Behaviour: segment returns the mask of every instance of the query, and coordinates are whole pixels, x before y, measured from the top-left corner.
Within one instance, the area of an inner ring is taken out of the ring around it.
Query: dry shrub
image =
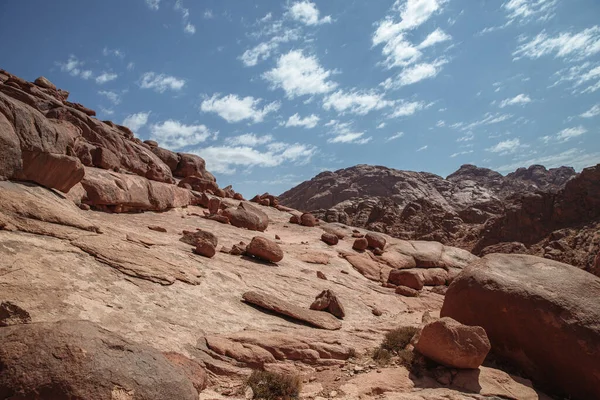
[[[405,349],[419,329],[411,326],[404,326],[391,331],[386,334],[380,346],[376,348],[373,354],[373,359],[379,363],[384,365],[389,363],[393,356],[398,356],[400,364],[407,366],[412,364],[413,360],[413,352]]]
[[[287,375],[271,372],[254,370],[248,379],[246,384],[252,388],[254,394],[254,398],[269,400],[288,400],[298,398],[303,380],[298,376]]]

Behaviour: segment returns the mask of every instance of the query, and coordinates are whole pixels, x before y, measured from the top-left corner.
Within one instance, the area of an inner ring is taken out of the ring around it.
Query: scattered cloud
[[[285,127],[302,127],[310,129],[316,127],[320,119],[317,115],[313,114],[303,118],[300,117],[298,113],[290,116],[287,122],[283,124]]]
[[[254,147],[272,142],[273,142],[274,138],[272,135],[266,135],[260,136],[252,133],[248,133],[237,136],[231,137],[225,139],[226,144],[234,146],[245,146]]]
[[[140,87],[143,89],[152,89],[160,93],[164,93],[166,90],[179,91],[185,86],[186,80],[163,74],[157,74],[153,72],[146,72],[141,76],[140,81]]]
[[[246,168],[251,167],[275,167],[280,165],[285,162],[291,162],[298,165],[307,164],[317,151],[316,147],[298,143],[293,144],[281,143],[271,143],[264,152],[249,146],[212,146],[198,149],[193,152],[204,158],[209,170],[217,173],[230,174],[236,173],[236,167],[239,166]]]
[[[403,132],[399,132],[395,134],[388,137],[387,137],[385,141],[387,142],[400,138],[404,136],[404,134]]]
[[[263,74],[263,78],[270,82],[273,89],[279,88],[283,89],[289,99],[305,95],[323,94],[332,91],[338,84],[328,80],[333,72],[325,69],[320,66],[318,59],[314,56],[305,56],[301,50],[293,50],[285,54],[280,56],[277,62],[277,66]]]
[[[438,27],[437,29],[428,35],[420,44],[417,48],[423,49],[434,45],[440,43],[451,40],[453,38]]]
[[[546,136],[539,138],[546,143],[555,142],[563,143],[580,136],[588,132],[588,130],[582,126],[573,127],[564,129],[559,132],[555,135],[551,136]]]
[[[589,110],[581,114],[580,113],[580,117],[585,118],[591,118],[600,115],[600,104],[595,104],[597,105],[592,106]]]
[[[118,75],[114,73],[103,72],[103,73],[95,78],[96,83],[101,85],[114,80],[117,79]]]
[[[211,9],[207,9],[204,11],[203,18],[206,19],[213,19],[214,17],[213,11]]]
[[[328,143],[344,143],[365,144],[371,141],[373,137],[364,137],[364,132],[359,132],[352,130],[352,122],[341,122],[337,120],[332,120],[325,124],[326,127],[330,128],[331,132],[330,133],[335,137],[328,139]]]
[[[99,91],[98,94],[105,97],[112,103],[115,105],[117,105],[121,103],[121,96],[120,94],[113,91]]]
[[[518,94],[518,95],[512,98],[507,98],[500,102],[499,107],[502,108],[513,105],[524,105],[531,102],[532,101],[530,97],[528,95],[524,94]]]
[[[304,24],[310,26],[323,24],[332,22],[331,16],[326,16],[322,18],[319,18],[320,13],[316,5],[309,1],[305,0],[303,1],[298,1],[293,3],[289,9],[289,14],[291,18]]]
[[[228,122],[233,123],[249,120],[255,123],[262,122],[265,116],[280,109],[280,103],[276,101],[268,104],[261,108],[259,106],[262,101],[262,99],[249,96],[241,98],[234,94],[230,94],[222,97],[218,94],[214,94],[213,96],[204,100],[201,104],[200,109],[204,112],[212,112],[217,114]]]
[[[393,118],[409,116],[425,108],[426,108],[426,103],[419,101],[411,102],[403,101],[399,101],[396,105],[392,113],[388,115],[388,118]]]
[[[553,17],[558,1],[559,0],[511,0],[503,4],[503,8],[507,11],[508,15],[507,16],[509,24],[515,21],[525,22],[534,19],[540,21],[547,21]]]
[[[585,94],[586,93],[592,93],[600,89],[600,64],[596,65],[589,62],[582,63],[583,64],[562,69],[553,74],[559,78],[549,87],[554,87],[566,82],[572,82],[571,90],[575,93]],[[583,88],[582,86],[588,86]]]
[[[201,124],[195,125],[187,125],[175,120],[168,120],[157,124],[153,124],[149,126],[152,140],[156,140],[163,147],[174,150],[179,150],[189,146],[193,146],[205,141],[218,133],[210,131],[206,126]]]
[[[386,125],[386,123],[384,122],[382,122],[376,126],[376,129],[383,129]]]
[[[127,66],[127,70],[129,71],[133,71],[135,68],[135,63],[133,62],[129,62]]]
[[[514,116],[511,114],[491,113],[487,112],[482,119],[473,122],[468,124],[462,122],[454,123],[450,127],[464,131],[470,131],[478,127],[482,126],[495,124],[500,123],[509,119]]]
[[[110,49],[106,47],[105,47],[102,52],[104,56],[113,56],[122,59],[126,56],[125,55],[121,50],[117,49]]]
[[[67,72],[72,76],[81,78],[86,80],[92,77],[93,75],[92,71],[83,69],[84,62],[80,62],[78,58],[71,54],[66,62],[57,62],[57,64],[61,69],[61,71]]]
[[[521,148],[529,146],[521,144],[519,137],[514,139],[510,139],[497,143],[497,144],[486,149],[486,151],[494,153],[498,153],[500,155],[505,155],[514,153]]]
[[[393,89],[397,89],[404,86],[414,84],[423,80],[433,78],[437,76],[441,70],[443,65],[447,64],[447,60],[443,59],[439,59],[432,63],[420,63],[404,69],[395,79],[389,78],[384,81],[381,85],[387,90]]]
[[[127,127],[131,129],[134,133],[147,124],[149,116],[152,113],[148,112],[141,112],[139,113],[129,115],[123,120],[122,125]]]
[[[564,32],[560,33],[556,36],[549,36],[544,30],[528,42],[523,43],[513,52],[514,60],[525,58],[535,59],[553,54],[558,58],[565,58],[569,57],[569,60],[580,60],[600,52],[600,26],[594,26],[578,33]]]
[[[274,36],[267,41],[260,43],[254,47],[245,51],[240,57],[245,66],[253,66],[257,65],[259,61],[263,61],[267,59],[279,48],[280,44],[299,39],[301,31],[298,29],[288,29],[278,35]]]
[[[339,113],[343,114],[347,112],[360,115],[365,115],[374,110],[379,110],[393,105],[394,101],[385,100],[384,95],[375,91],[358,91],[356,90],[348,91],[339,90],[326,96],[323,101],[323,107],[325,110],[329,110],[333,109]]]
[[[183,4],[183,0],[177,0],[175,3],[174,8],[175,10],[180,12],[182,16],[182,23],[184,27],[184,32],[185,32],[192,35],[196,32],[196,29],[194,25],[189,22],[190,16],[189,9],[185,8]]]
[[[470,154],[474,152],[474,150],[467,150],[465,151],[457,152],[450,155],[451,158],[454,158],[461,155],[465,155]]]
[[[416,150],[416,152],[420,152],[425,150],[428,149],[428,145],[425,145],[421,147]]]
[[[159,5],[161,0],[145,0],[145,2],[150,9],[154,11],[158,10],[159,9]]]

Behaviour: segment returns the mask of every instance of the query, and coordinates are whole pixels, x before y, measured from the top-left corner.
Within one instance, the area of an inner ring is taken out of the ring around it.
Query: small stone
[[[357,373],[365,371],[363,370],[365,369],[361,366],[355,366],[354,368],[354,372]]]
[[[312,376],[309,378],[309,382],[312,382],[316,380],[316,377],[314,376]]]
[[[215,254],[216,253],[215,246],[211,243],[206,240],[200,238],[197,242],[196,247],[194,251],[195,253],[203,256],[208,258],[212,258]]]
[[[321,237],[321,240],[325,243],[331,246],[336,245],[338,244],[339,240],[338,236],[335,235],[330,233],[323,233]]]
[[[312,214],[308,213],[303,213],[300,218],[300,222],[303,226],[312,227],[316,226],[318,222],[316,218]]]
[[[381,310],[377,308],[373,308],[372,311],[373,315],[377,316],[381,316],[383,314]]]
[[[251,387],[247,387],[244,393],[244,396],[246,400],[250,400],[254,398],[254,393],[252,388]]]
[[[238,245],[240,244],[237,244],[233,245],[231,250],[230,253],[231,255],[238,256],[244,254],[246,246]]]
[[[316,273],[318,278],[323,280],[327,280],[327,279],[324,273],[320,271],[317,271]]]
[[[395,293],[406,297],[418,297],[419,295],[419,291],[409,287],[400,285],[402,286],[398,286],[395,290]]]
[[[352,237],[355,238],[363,238],[364,236],[363,234],[355,232],[355,233],[352,234]]]
[[[329,394],[330,398],[334,398],[337,397],[338,393],[338,392],[334,390],[335,391],[331,391]]]
[[[376,249],[372,249],[374,250],[372,251],[374,255],[379,256],[383,254],[384,252],[384,251],[378,248],[374,248]]]
[[[86,211],[90,210],[92,208],[87,204],[81,203],[79,206],[80,209]]]
[[[229,254],[231,252],[231,248],[224,246],[222,246],[219,251],[222,253]]]
[[[275,239],[277,240],[281,240],[280,236],[279,235],[275,235]]]
[[[341,273],[345,274],[349,274],[349,272],[345,270],[341,270]]]
[[[158,226],[148,226],[148,229],[155,231],[160,232],[166,233],[167,231],[164,227]]]
[[[359,251],[363,251],[368,248],[368,243],[367,239],[363,238],[359,238],[355,240],[355,241],[352,248],[355,250]]]
[[[338,318],[342,320],[345,316],[345,311],[343,306],[335,293],[331,290],[327,289],[322,292],[316,297],[314,302],[311,304],[310,308],[311,310],[324,311],[328,312]]]

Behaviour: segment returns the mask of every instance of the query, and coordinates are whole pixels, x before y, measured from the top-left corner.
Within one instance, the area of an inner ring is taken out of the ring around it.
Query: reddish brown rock
[[[284,256],[283,252],[277,243],[263,237],[257,236],[252,239],[252,240],[246,249],[246,253],[253,256],[269,262],[278,262],[282,260]]]
[[[386,244],[386,239],[381,235],[379,235],[375,233],[370,232],[365,235],[365,239],[366,239],[370,248],[383,250]]]
[[[324,311],[328,312],[338,318],[342,320],[345,316],[345,311],[343,306],[339,300],[337,296],[333,291],[328,289],[323,291],[316,297],[314,302],[311,304],[310,308],[311,310]]]
[[[0,303],[0,327],[4,327],[14,325],[29,323],[31,322],[31,317],[28,312],[17,305],[9,301],[4,302]]]
[[[445,317],[429,323],[423,327],[414,345],[416,350],[428,358],[434,361],[449,367],[457,368],[474,369],[479,367],[483,362],[491,348],[486,332],[481,326],[467,326],[460,323],[451,318]]]
[[[317,225],[317,219],[312,214],[308,213],[305,213],[301,215],[300,220],[301,225],[309,227],[313,227]]]
[[[244,200],[244,199],[241,193],[234,193],[233,198],[235,200]]]
[[[368,242],[366,238],[357,238],[354,242],[352,247],[353,249],[358,251],[362,251],[366,250],[368,246]]]
[[[321,240],[330,246],[337,245],[339,240],[337,236],[333,234],[329,233],[323,233],[321,237]]]
[[[268,227],[268,216],[263,212],[252,206],[246,202],[241,202],[237,209],[231,207],[223,210],[223,215],[227,217],[232,225],[250,230],[263,231]]]
[[[236,244],[234,245],[233,245],[231,250],[230,253],[232,255],[240,255],[244,254],[246,250],[246,245]]]
[[[103,399],[130,398],[134,392],[136,398],[154,400],[171,398],[194,400],[198,398],[198,392],[183,370],[170,362],[159,352],[149,347],[127,341],[89,321],[63,321],[52,323],[21,324],[0,329],[0,363],[2,370],[0,377],[0,398],[18,397],[25,399]]]
[[[212,214],[217,214],[220,208],[221,204],[221,200],[217,198],[213,197],[209,199],[208,205],[209,213]]]
[[[295,224],[300,224],[300,216],[296,215],[292,215],[289,220],[290,223]]]
[[[54,188],[66,193],[74,186],[82,180],[85,174],[84,167],[78,158],[65,155],[26,151],[22,151],[23,169],[19,171],[15,174],[15,178],[22,180],[32,181],[49,188]]]
[[[172,173],[176,171],[179,164],[180,159],[178,154],[169,150],[150,144],[153,153],[163,162],[168,166]],[[154,141],[146,141],[143,143],[152,142]]]
[[[388,282],[400,286],[406,286],[413,289],[418,290],[422,289],[424,285],[423,278],[419,270],[396,270],[391,271],[389,275]]]
[[[340,321],[332,315],[326,312],[310,310],[297,306],[288,302],[265,293],[253,292],[245,292],[243,296],[244,301],[277,313],[281,314],[306,322],[318,328],[330,330],[336,330],[340,329],[342,325]]]
[[[194,250],[194,254],[195,253],[208,258],[212,258],[216,254],[216,250],[214,245],[210,242],[206,240],[202,239],[200,239],[196,241],[196,246]]]
[[[149,147],[153,149],[157,147],[158,147],[158,143],[154,140],[144,140],[143,143],[148,145]]]
[[[168,361],[182,369],[187,377],[189,378],[197,392],[199,393],[207,387],[209,382],[206,370],[197,362],[179,353],[172,352],[168,352],[164,354]]]
[[[352,233],[352,237],[355,238],[364,238],[365,235],[357,232],[353,232],[355,233]]]
[[[395,288],[395,293],[406,297],[418,297],[419,295],[419,291],[407,286],[400,285]]]
[[[192,154],[182,153],[178,153],[179,158],[179,162],[177,167],[174,173],[175,176],[183,178],[193,176],[205,178],[210,181],[209,177],[205,175],[206,170],[205,165],[205,161],[200,157],[196,155]]]
[[[33,82],[37,85],[44,88],[55,90],[57,90],[57,87],[51,82],[46,78],[42,76],[40,76]]]
[[[213,194],[219,189],[215,181],[196,176],[187,176],[179,182],[179,186],[181,187],[186,184],[190,185],[193,190],[200,192],[212,192]]]
[[[319,271],[316,272],[318,278],[320,279],[327,280],[326,276],[323,272]]]
[[[179,240],[185,243],[195,247],[199,241],[205,241],[209,242],[212,246],[216,248],[218,244],[218,238],[211,232],[206,231],[204,230],[198,229],[195,231],[183,231],[183,236]]]
[[[163,227],[159,226],[148,226],[148,229],[159,232],[166,233],[167,231],[167,229]]]
[[[470,265],[454,280],[447,291],[441,315],[450,317],[464,324],[481,326],[485,329],[496,357],[517,367],[533,379],[560,393],[577,399],[600,398],[600,365],[597,358],[600,353],[600,306],[597,300],[600,296],[600,278],[572,266],[554,261],[526,255],[491,254]]]
[[[120,168],[121,163],[116,154],[106,148],[98,147],[92,153],[92,160],[93,166],[104,169],[118,171]]]

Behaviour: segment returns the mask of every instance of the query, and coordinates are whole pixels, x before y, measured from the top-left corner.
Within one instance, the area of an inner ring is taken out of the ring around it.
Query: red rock
[[[169,150],[157,146],[150,145],[152,153],[156,155],[160,160],[168,166],[172,173],[176,171],[180,161],[178,154]],[[143,143],[152,142],[154,141],[146,141]]]
[[[289,223],[296,224],[300,224],[300,216],[296,215],[292,215],[290,218]]]
[[[181,368],[192,383],[197,392],[199,393],[207,387],[209,382],[207,372],[201,365],[179,353],[171,352],[163,353],[169,362]]]
[[[257,215],[259,217],[259,221],[258,230],[262,231],[266,230],[269,224],[269,219],[267,214],[258,207],[254,206],[247,202],[240,202],[238,207],[252,213]]]
[[[376,316],[380,316],[384,313],[379,309],[377,308],[373,308],[372,310],[372,314]]]
[[[92,152],[92,160],[93,166],[104,169],[118,171],[121,164],[117,156],[111,151],[105,148],[99,147]]]
[[[277,240],[281,240],[280,236],[279,235],[275,235],[275,239]]]
[[[88,108],[79,103],[74,103],[66,101],[64,103],[66,106],[74,108],[74,109],[83,113],[89,116],[96,116],[96,112],[95,111]]]
[[[196,155],[192,154],[182,153],[178,153],[179,158],[179,162],[177,167],[174,173],[175,176],[183,178],[193,176],[211,179],[206,175],[205,161],[200,157]]]
[[[220,200],[217,198],[214,197],[209,199],[208,207],[210,215],[211,214],[217,214],[220,208],[221,204],[221,200]]]
[[[0,158],[0,180],[8,179],[15,176],[16,172],[23,168],[22,157],[19,138],[16,134],[12,125],[0,111],[0,148],[2,152],[2,156]]]
[[[244,200],[243,195],[239,193],[235,193],[233,196],[233,199],[238,200]]]
[[[597,360],[600,353],[600,304],[597,300],[600,296],[600,278],[572,266],[551,260],[525,255],[490,254],[470,265],[455,279],[448,289],[441,312],[441,316],[448,316],[464,324],[484,327],[494,350],[495,357],[520,369],[533,380],[550,388],[558,394],[570,396],[577,399],[600,398],[600,365]]]
[[[314,302],[311,304],[310,308],[311,310],[324,311],[328,312],[338,318],[342,320],[345,316],[345,311],[343,306],[339,300],[337,296],[333,291],[328,289],[323,291],[316,297]]]
[[[142,142],[153,148],[154,148],[158,147],[158,143],[156,141],[152,140],[145,140]]]
[[[312,214],[308,213],[305,213],[301,215],[300,220],[301,225],[309,227],[313,227],[317,225],[317,219]]]
[[[193,190],[200,192],[207,192],[211,191],[213,195],[218,188],[217,184],[213,181],[201,177],[193,176],[187,176],[178,183],[180,187],[185,184],[189,184]]]
[[[323,280],[327,280],[327,279],[324,273],[320,271],[317,271],[316,273],[318,278]]]
[[[357,232],[354,232],[352,235],[353,238],[364,238],[365,235]]]
[[[352,247],[353,249],[358,251],[362,251],[366,250],[368,246],[368,242],[367,239],[363,238],[357,238],[354,242]]]
[[[270,206],[270,200],[268,199],[260,199],[259,202],[260,205],[266,206]]]
[[[417,290],[421,290],[424,285],[423,278],[419,271],[415,270],[392,270],[389,275],[388,282],[397,285],[402,286],[406,286],[413,289]]]
[[[216,254],[216,250],[212,243],[208,241],[203,239],[199,239],[196,243],[196,248],[194,249],[194,253],[201,255],[208,258],[212,258]]]
[[[214,215],[209,215],[204,218],[208,219],[213,220],[223,224],[230,224],[229,218],[226,217],[226,216],[218,214],[212,214]]]
[[[277,243],[263,237],[256,236],[252,240],[246,249],[246,253],[253,256],[261,259],[267,261],[276,263],[282,260],[284,256],[283,252]]]
[[[22,151],[23,169],[19,171],[15,174],[15,178],[21,180],[32,181],[49,188],[54,188],[66,193],[74,186],[82,180],[85,174],[84,167],[78,158],[65,155],[26,151]]]
[[[232,255],[240,255],[244,254],[246,250],[246,246],[244,245],[234,244],[236,245],[233,245],[231,250],[230,253]]]
[[[33,82],[37,85],[44,88],[55,90],[57,90],[56,86],[46,78],[42,76],[40,76]]]
[[[451,318],[445,317],[429,323],[423,327],[414,345],[416,350],[428,358],[443,365],[454,368],[459,368],[474,369],[479,367],[483,362],[491,348],[486,332],[481,326],[470,326],[464,325]]]
[[[155,231],[160,232],[166,233],[167,231],[168,230],[163,227],[159,226],[148,226],[148,229]]]
[[[386,239],[381,235],[379,235],[375,233],[370,232],[365,235],[365,237],[368,242],[368,246],[371,248],[375,249],[379,249],[383,250],[386,244]]]
[[[232,225],[241,228],[258,231],[264,231],[268,225],[268,217],[262,212],[254,207],[252,207],[247,203],[240,203],[237,209],[229,208],[223,210],[223,215],[227,217]]]
[[[214,192],[214,195],[218,197],[224,198],[228,197],[226,195],[226,192],[222,189],[221,188],[217,188]]]
[[[407,286],[400,285],[395,288],[395,293],[406,297],[418,297],[419,295],[419,291]]]
[[[337,236],[333,234],[327,233],[323,233],[321,237],[321,240],[331,246],[336,245],[337,245],[339,240]]]
[[[212,246],[216,248],[218,244],[218,238],[211,232],[206,231],[201,229],[196,229],[198,230],[192,232],[184,230],[182,236],[179,240],[185,243],[195,247],[199,241],[205,241],[209,242]]]

